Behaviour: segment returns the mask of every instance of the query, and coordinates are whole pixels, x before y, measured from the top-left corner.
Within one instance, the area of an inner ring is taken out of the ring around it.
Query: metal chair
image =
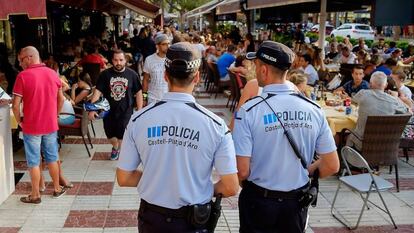
[[[390,218],[396,230],[397,226],[387,206],[381,193],[394,187],[394,185],[386,180],[374,174],[373,170],[370,167],[365,159],[355,150],[348,146],[344,146],[341,151],[341,157],[346,168],[339,179],[339,183],[331,206],[331,215],[351,230],[357,229],[365,209],[368,208],[367,204],[368,202],[372,204],[389,215]],[[344,184],[353,191],[358,193],[361,197],[363,201],[363,205],[355,226],[351,226],[350,222],[346,220],[344,216],[334,207],[342,184]],[[369,200],[370,194],[377,192],[385,209],[382,208]],[[352,175],[349,165],[361,169],[365,169],[367,173]],[[348,173],[348,177],[344,175]]]
[[[404,129],[411,116],[410,114],[397,114],[393,115],[368,116],[367,119],[364,133],[362,138],[351,130],[345,128],[342,132],[342,136],[346,132],[350,132],[356,139],[360,141],[362,146],[360,152],[371,167],[390,166],[390,174],[392,170],[392,165],[395,168],[397,192],[399,192],[398,159],[400,139]]]

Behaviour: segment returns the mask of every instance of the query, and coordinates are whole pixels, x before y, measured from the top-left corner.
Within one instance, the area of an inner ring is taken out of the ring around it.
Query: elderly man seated
[[[371,77],[370,81],[370,85],[371,89],[359,91],[353,98],[352,101],[358,104],[359,108],[358,113],[358,118],[355,130],[353,131],[360,137],[362,137],[364,132],[367,119],[368,115],[387,115],[400,114],[404,113],[411,112],[410,107],[410,102],[406,98],[402,99],[398,98],[398,92],[390,92],[388,93],[384,92],[385,88],[387,85],[387,76],[382,72],[374,72]],[[362,143],[354,135],[350,135],[347,140],[346,145],[355,147],[358,151],[362,149]]]
[[[352,76],[353,80],[347,82],[342,86],[336,89],[334,92],[336,94],[342,95],[343,97],[352,96],[359,92],[360,90],[365,89],[369,89],[369,84],[367,81],[363,80],[364,76],[364,67],[361,65],[355,65],[352,70]]]

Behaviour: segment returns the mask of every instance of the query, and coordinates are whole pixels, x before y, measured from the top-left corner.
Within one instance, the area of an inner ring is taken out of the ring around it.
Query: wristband
[[[143,92],[142,96],[143,94],[143,100],[147,100],[148,96],[148,93],[147,92]]]

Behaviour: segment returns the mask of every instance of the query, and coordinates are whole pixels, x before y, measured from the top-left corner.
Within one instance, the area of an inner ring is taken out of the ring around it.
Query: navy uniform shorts
[[[181,217],[173,216],[175,214],[161,213],[153,209],[149,208],[148,204],[145,200],[141,199],[141,202],[138,214],[138,229],[139,233],[166,233],[164,232],[173,233],[208,233],[207,229],[198,229],[194,227],[188,222],[187,217],[179,216]]]
[[[298,199],[282,198],[274,198],[264,197],[248,187],[243,186],[243,188],[239,196],[239,209],[240,229],[240,233],[301,233],[305,232],[305,227],[307,223],[307,208],[302,208],[299,204]]]

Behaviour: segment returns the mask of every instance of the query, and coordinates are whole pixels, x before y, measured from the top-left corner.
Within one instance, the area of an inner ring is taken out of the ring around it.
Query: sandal
[[[41,203],[41,199],[40,197],[35,199],[32,199],[31,195],[29,195],[25,197],[21,197],[20,200],[20,201],[24,203],[37,204]]]

